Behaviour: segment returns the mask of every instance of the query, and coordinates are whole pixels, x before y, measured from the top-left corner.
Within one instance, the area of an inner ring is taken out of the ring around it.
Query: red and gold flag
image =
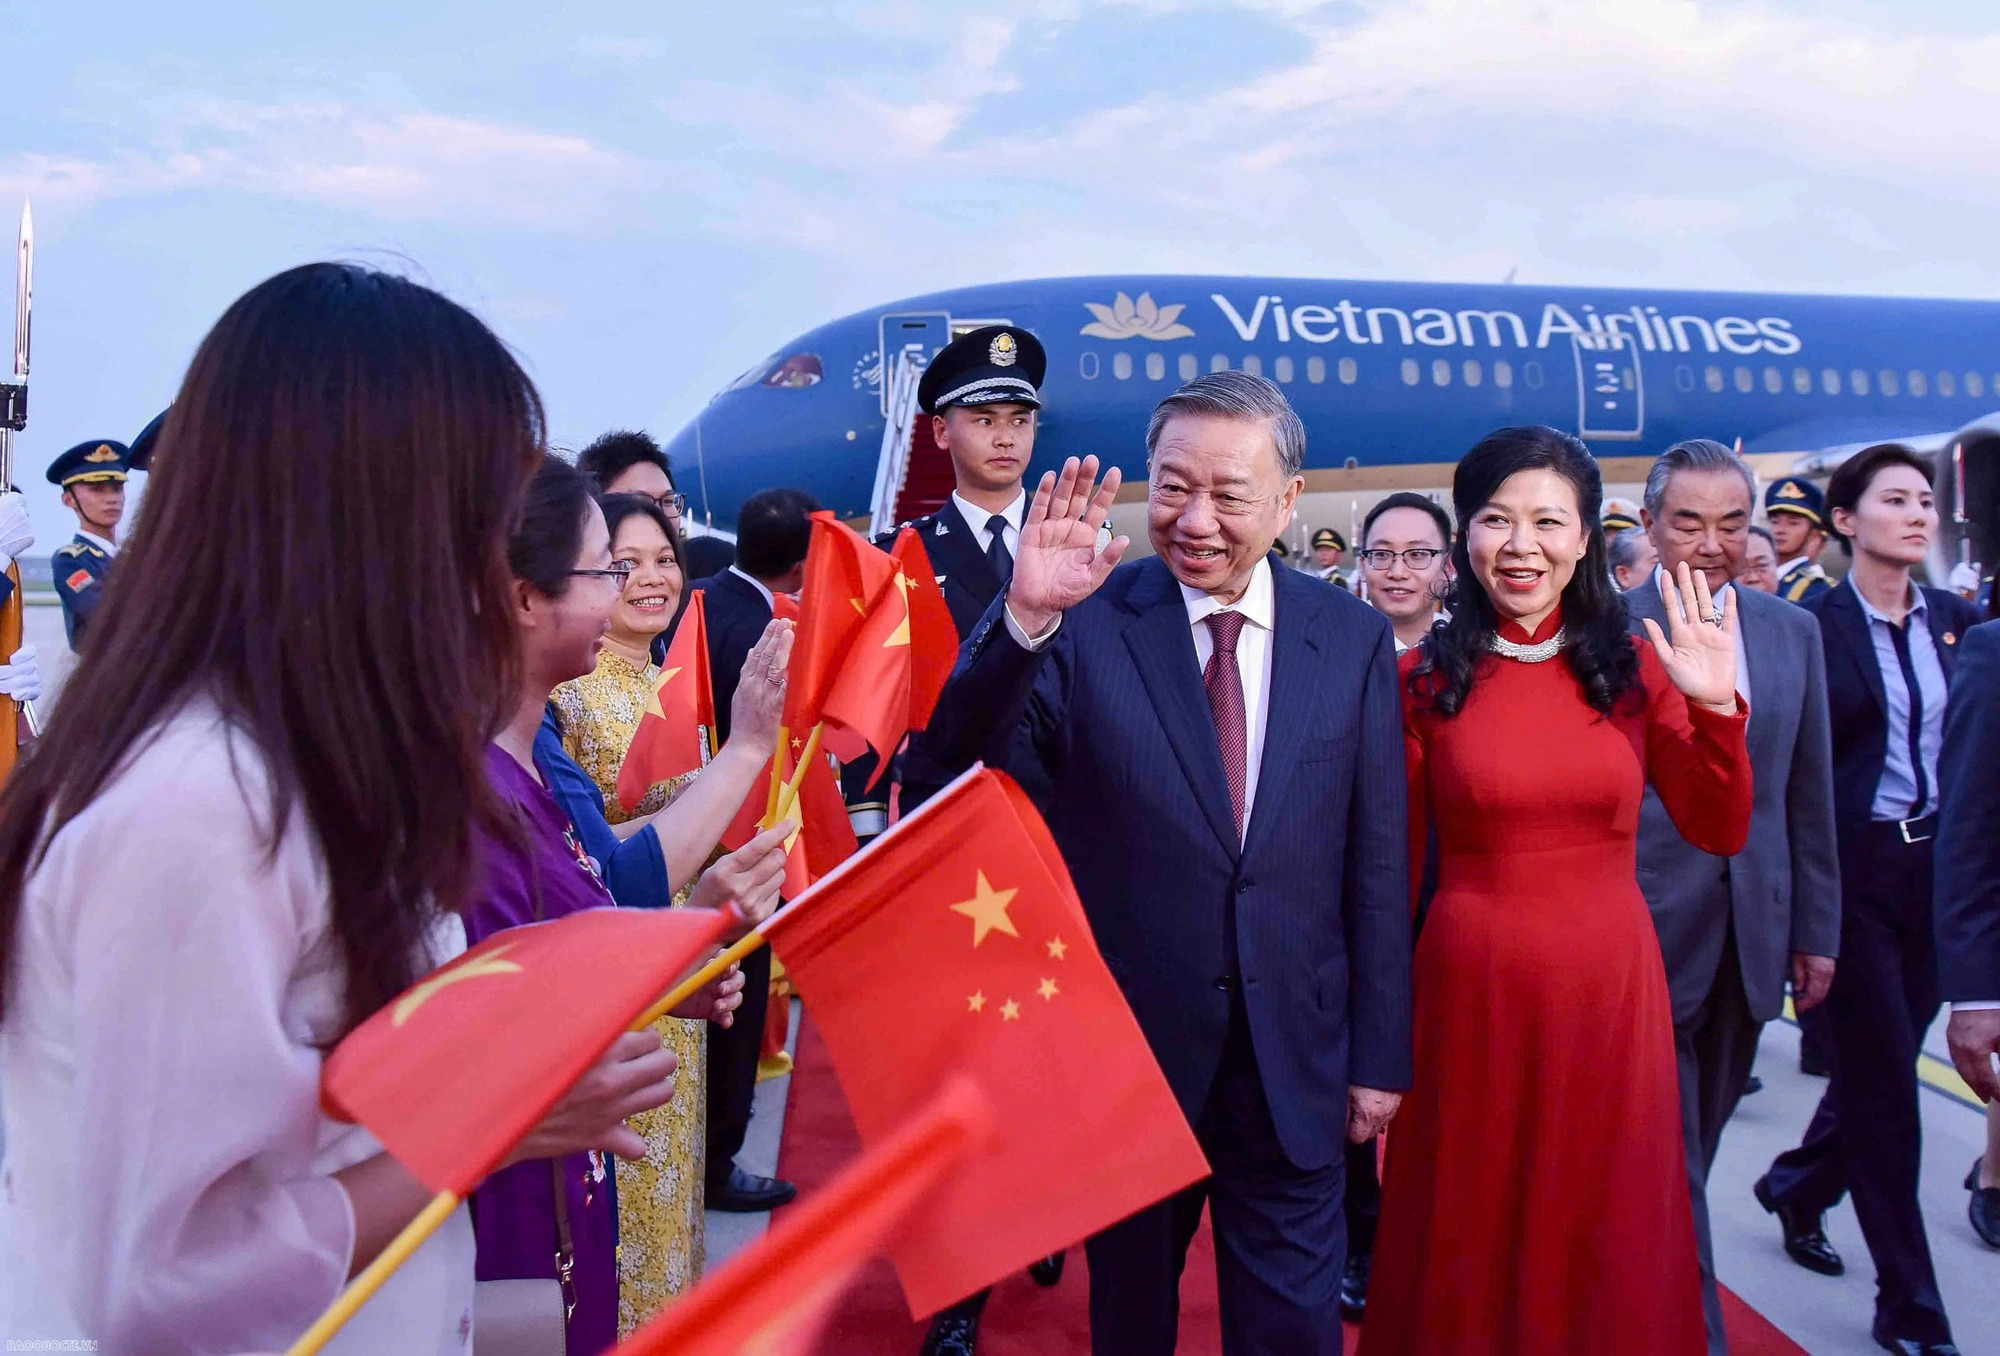
[[[820,1025],[864,1144],[880,1144],[954,1075],[970,1076],[994,1103],[996,1132],[913,1217],[891,1248],[913,1314],[933,1312],[1208,1175],[1208,1165],[1095,942],[1056,845],[1027,797],[1003,773],[983,769],[967,775],[889,831],[763,928]]]
[[[826,726],[825,745],[844,762],[854,762],[872,751],[878,760],[874,780],[878,780],[901,745],[909,727],[913,646],[909,593],[915,584],[900,562],[892,562],[890,574],[875,598],[871,600],[822,703],[821,718]]]
[[[775,1221],[769,1233],[703,1279],[699,1285],[613,1351],[612,1356],[799,1356],[813,1349],[830,1310],[863,1264],[880,1253],[956,1165],[992,1132],[992,1107],[970,1080],[956,1080],[819,1191]]]
[[[909,730],[925,729],[956,663],[960,643],[956,626],[919,533],[907,526],[899,532],[891,553],[912,583],[907,593],[911,646]]]
[[[652,787],[703,767],[712,757],[717,726],[705,614],[705,592],[693,589],[667,651],[660,676],[625,754],[614,791],[627,812],[635,812]]]
[[[890,557],[826,510],[812,514],[812,534],[803,574],[795,639],[789,664],[784,723],[791,730],[804,730],[819,722],[822,705],[847,654],[893,570]]]
[[[321,1100],[329,1115],[364,1125],[430,1190],[466,1196],[647,1008],[715,949],[732,916],[719,910],[627,910],[606,907],[503,931],[426,977],[365,1021],[341,1042],[322,1068]]]

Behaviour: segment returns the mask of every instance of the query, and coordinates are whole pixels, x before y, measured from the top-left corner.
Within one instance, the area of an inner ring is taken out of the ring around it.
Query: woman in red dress
[[[1645,784],[1651,780],[1684,836],[1710,853],[1734,854],[1746,839],[1752,795],[1730,615],[1715,608],[1701,576],[1661,581],[1673,634],[1634,638],[1606,565],[1599,470],[1581,442],[1549,428],[1515,428],[1489,435],[1460,462],[1455,477],[1457,595],[1450,620],[1403,658],[1413,854],[1421,862],[1428,827],[1436,831],[1439,881],[1414,954],[1416,1079],[1392,1131],[1362,1356],[1459,1353],[1585,1356],[1700,1356],[1706,1346],[1683,1152],[1669,996],[1655,931],[1636,883],[1635,838]]]

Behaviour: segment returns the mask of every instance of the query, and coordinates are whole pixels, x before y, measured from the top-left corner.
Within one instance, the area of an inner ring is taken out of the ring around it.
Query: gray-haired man
[[[1814,616],[1769,594],[1746,588],[1736,593],[1740,682],[1749,696],[1748,747],[1756,783],[1751,832],[1744,850],[1729,859],[1710,856],[1681,839],[1654,792],[1646,793],[1638,845],[1638,878],[1658,930],[1673,1003],[1687,1165],[1699,1246],[1710,1352],[1726,1352],[1708,1223],[1706,1185],[1723,1127],[1746,1088],[1763,1023],[1780,1014],[1788,977],[1801,1010],[1820,1002],[1830,985],[1840,934],[1840,897],[1834,827],[1830,739],[1823,652]],[[1650,470],[1642,518],[1663,570],[1687,562],[1720,598],[1741,566],[1755,502],[1753,475],[1742,459],[1718,442],[1693,439],[1668,449]],[[1656,580],[1650,578],[1627,593],[1636,630],[1643,618],[1666,620]]]

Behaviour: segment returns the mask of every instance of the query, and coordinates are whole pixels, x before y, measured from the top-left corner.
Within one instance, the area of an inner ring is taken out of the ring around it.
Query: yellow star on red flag
[[[1018,889],[995,890],[982,870],[977,870],[975,895],[972,899],[952,904],[951,910],[971,918],[974,924],[973,946],[979,946],[991,931],[997,930],[1017,939],[1019,934],[1007,911]]]

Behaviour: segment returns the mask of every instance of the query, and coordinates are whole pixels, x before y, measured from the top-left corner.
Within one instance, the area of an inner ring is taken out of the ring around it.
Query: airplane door
[[[1643,376],[1635,343],[1623,332],[1597,335],[1572,333],[1571,339],[1576,365],[1579,408],[1579,436],[1585,439],[1639,439],[1643,434]]]
[[[951,317],[947,312],[886,313],[879,320],[879,349],[882,373],[881,394],[883,413],[887,415],[892,375],[899,357],[907,351],[919,367],[926,366],[934,355],[951,340]]]

